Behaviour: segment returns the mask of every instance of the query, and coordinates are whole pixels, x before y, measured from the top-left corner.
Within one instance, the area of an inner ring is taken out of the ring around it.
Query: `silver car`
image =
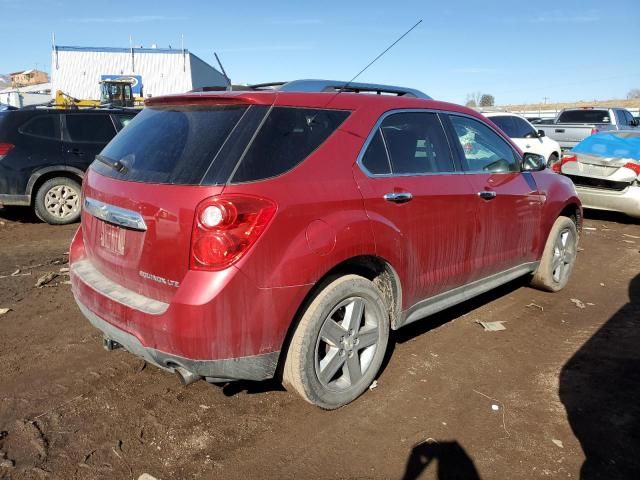
[[[600,133],[588,137],[577,145],[557,163],[553,166],[554,170],[571,178],[575,185],[579,196],[585,208],[622,212],[636,218],[640,218],[640,131],[613,131]]]

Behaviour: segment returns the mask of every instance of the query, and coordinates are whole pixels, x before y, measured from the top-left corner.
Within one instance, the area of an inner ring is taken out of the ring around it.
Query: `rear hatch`
[[[154,103],[139,114],[114,138],[94,161],[84,182],[82,225],[86,253],[92,268],[112,281],[146,297],[169,303],[189,269],[214,271],[226,269],[252,246],[278,209],[273,201],[236,191],[225,198],[210,198],[223,193],[226,184],[241,184],[274,178],[296,167],[328,138],[348,116],[349,111],[281,105],[272,106],[276,93],[253,93],[243,97],[233,94],[154,99]]]
[[[109,143],[93,163],[84,182],[82,226],[87,259],[102,275],[139,294],[168,303],[189,269],[190,241],[196,207],[204,199],[221,193],[242,152],[267,111],[269,106],[238,103],[222,105],[166,105],[145,108]]]

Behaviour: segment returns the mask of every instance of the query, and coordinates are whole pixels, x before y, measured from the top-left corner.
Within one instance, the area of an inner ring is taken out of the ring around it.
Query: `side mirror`
[[[526,152],[528,153],[524,153],[522,164],[522,171],[543,171],[546,167],[546,161],[544,157],[540,155],[534,153],[530,153]]]
[[[538,137],[543,138],[541,137],[545,137],[546,134],[545,134],[544,130],[540,129],[536,132],[538,133]]]

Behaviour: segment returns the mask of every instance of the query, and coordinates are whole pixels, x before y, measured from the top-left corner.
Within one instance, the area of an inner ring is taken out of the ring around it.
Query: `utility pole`
[[[550,98],[546,96],[544,97],[543,98],[544,104],[546,105],[548,100],[550,100]]]

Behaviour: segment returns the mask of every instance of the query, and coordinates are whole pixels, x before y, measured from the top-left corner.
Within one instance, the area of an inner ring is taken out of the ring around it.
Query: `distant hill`
[[[503,105],[499,107],[508,110],[521,111],[544,110],[559,110],[563,108],[583,107],[587,106],[610,107],[632,108],[636,108],[640,107],[640,99],[626,100],[617,100],[604,100],[582,101],[574,102],[538,104],[519,104]]]

